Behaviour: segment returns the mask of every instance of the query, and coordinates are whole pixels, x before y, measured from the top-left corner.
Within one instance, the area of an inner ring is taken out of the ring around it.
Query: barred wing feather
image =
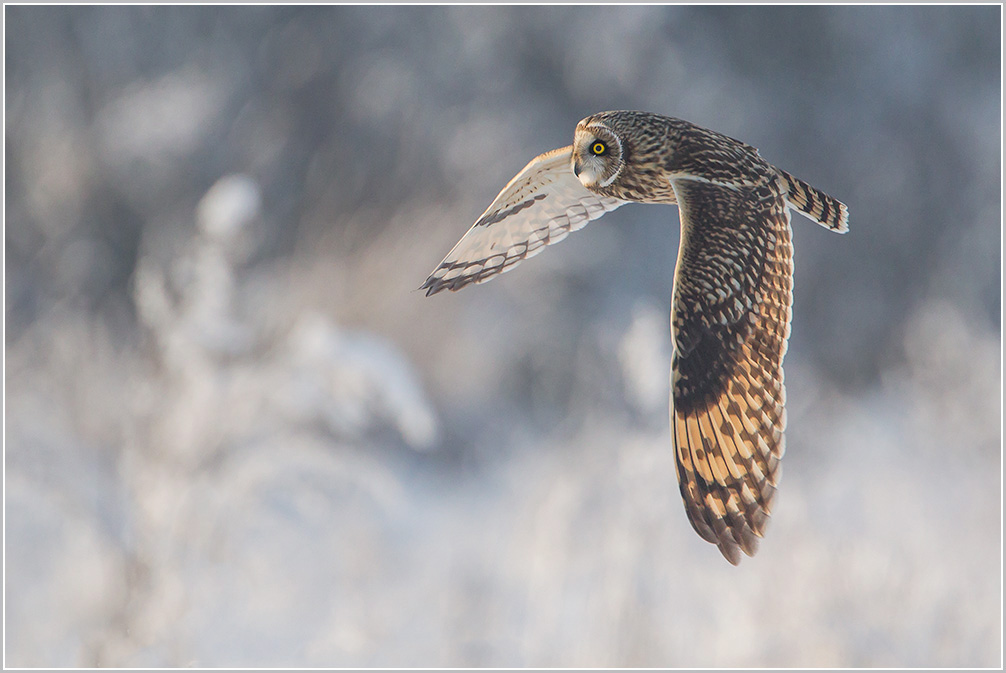
[[[671,426],[680,488],[690,522],[701,537],[715,544],[732,564],[740,562],[740,551],[753,556],[766,525],[781,472],[786,421],[783,361],[790,329],[793,273],[789,212],[779,182],[740,188],[681,178],[673,182],[680,208],[683,233],[673,292],[672,329],[675,348],[672,364]]]
[[[471,283],[481,283],[511,269],[523,260],[537,254],[546,247],[628,201],[595,194],[582,185],[572,171],[572,146],[551,151],[535,158],[511,180],[482,215],[422,285],[428,296],[445,289],[455,291]]]

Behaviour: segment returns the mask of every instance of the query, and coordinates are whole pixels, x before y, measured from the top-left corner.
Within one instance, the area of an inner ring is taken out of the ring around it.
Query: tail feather
[[[805,182],[780,169],[777,169],[786,185],[786,197],[788,204],[821,225],[838,233],[844,233],[848,231],[848,209],[845,204],[824,193]]]

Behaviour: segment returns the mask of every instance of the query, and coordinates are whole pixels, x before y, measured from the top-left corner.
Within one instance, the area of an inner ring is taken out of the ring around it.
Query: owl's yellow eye
[[[607,148],[605,144],[600,141],[596,141],[591,147],[591,151],[594,155],[599,156],[603,155],[607,152]]]

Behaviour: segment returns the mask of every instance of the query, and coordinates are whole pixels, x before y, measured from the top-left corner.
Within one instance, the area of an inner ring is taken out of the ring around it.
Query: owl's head
[[[589,188],[596,189],[607,187],[618,177],[624,166],[623,149],[621,141],[614,131],[602,121],[589,116],[578,124],[575,133],[572,154],[572,166],[575,174],[583,185]]]

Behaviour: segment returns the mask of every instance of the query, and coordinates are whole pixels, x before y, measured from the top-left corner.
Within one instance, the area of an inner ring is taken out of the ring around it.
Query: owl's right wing
[[[455,291],[471,283],[481,283],[511,269],[524,259],[538,254],[545,246],[559,241],[591,221],[627,202],[619,199],[598,195],[585,188],[572,171],[572,146],[549,151],[535,158],[509,182],[488,208],[433,272],[422,286],[428,296],[446,289]]]

